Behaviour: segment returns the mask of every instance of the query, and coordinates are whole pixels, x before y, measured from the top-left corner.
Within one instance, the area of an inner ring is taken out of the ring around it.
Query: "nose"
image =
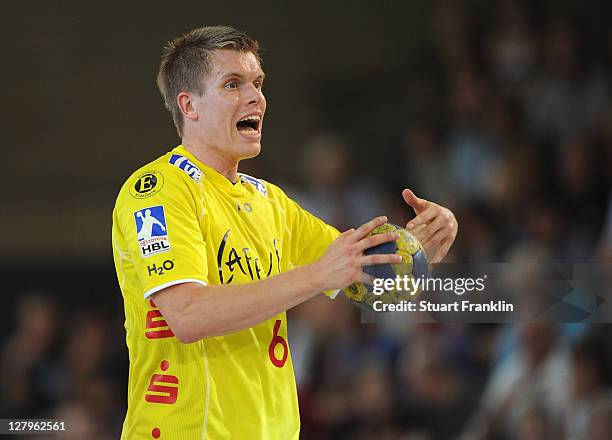
[[[260,89],[255,86],[256,85],[251,84],[247,89],[245,98],[248,102],[248,104],[259,104],[263,98],[263,95]]]

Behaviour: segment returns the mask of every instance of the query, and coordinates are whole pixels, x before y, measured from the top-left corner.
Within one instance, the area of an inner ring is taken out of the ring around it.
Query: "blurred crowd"
[[[418,195],[451,208],[459,220],[459,234],[447,261],[536,263],[551,262],[612,262],[612,26],[597,27],[596,8],[588,9],[591,20],[581,21],[579,14],[563,13],[555,2],[548,11],[540,2],[499,1],[495,2],[437,1],[432,8],[429,45],[423,47],[401,81],[391,77],[392,88],[401,98],[397,142],[390,146],[365,144],[361,126],[344,132],[326,130],[307,141],[300,161],[304,185],[293,194],[306,208],[342,229],[357,225],[383,212],[395,223],[403,225],[410,216],[399,195],[402,188],[409,187]],[[606,325],[531,322],[520,325],[415,324],[407,319],[364,324],[352,305],[322,298],[295,308],[290,319],[290,337],[300,392],[304,438],[406,439],[415,440],[452,439],[612,439],[612,330]],[[386,157],[385,174],[368,174],[367,162],[381,153]],[[375,127],[362,127],[366,130],[383,130],[385,117],[396,121],[396,114],[380,114],[368,119]]]
[[[3,418],[23,418],[54,419],[65,421],[67,428],[66,432],[54,434],[54,438],[62,438],[72,440],[92,439],[107,440],[119,438],[126,407],[126,397],[128,364],[123,327],[123,315],[120,310],[109,311],[102,307],[70,307],[61,298],[44,291],[25,291],[19,298],[15,308],[14,331],[4,341],[0,354],[3,371],[0,381],[0,413]],[[24,439],[29,437],[20,434],[17,438]]]
[[[597,26],[553,4],[510,0],[493,2],[437,1],[432,3],[427,40],[400,84],[384,85],[391,99],[401,99],[401,122],[393,134],[397,142],[385,149],[388,163],[384,173],[354,173],[375,152],[351,132],[325,130],[306,141],[299,155],[303,181],[290,192],[304,207],[342,230],[384,213],[396,224],[405,224],[410,212],[398,195],[403,187],[410,187],[419,196],[452,208],[459,222],[459,235],[447,261],[470,262],[541,261],[564,262],[612,261],[612,26]],[[321,296],[290,311],[289,334],[299,393],[304,439],[364,439],[391,440],[484,439],[533,440],[537,439],[600,440],[612,438],[612,327],[607,325],[532,322],[518,325],[475,324],[416,324],[401,317],[374,324],[362,324],[359,310],[341,298],[333,302]],[[26,292],[19,298],[12,333],[4,340],[1,354],[4,373],[0,380],[2,417],[64,418],[72,428],[63,438],[99,439],[118,438],[126,404],[127,366],[120,309],[108,314],[89,309],[63,310],[57,298],[41,292]]]

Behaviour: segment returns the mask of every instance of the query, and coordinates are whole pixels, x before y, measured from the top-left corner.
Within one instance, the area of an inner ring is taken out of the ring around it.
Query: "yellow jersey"
[[[127,412],[123,427],[122,439],[287,439],[298,439],[300,424],[295,381],[287,337],[287,325],[285,312],[250,328],[223,336],[207,338],[190,344],[180,343],[149,296],[167,287],[181,283],[221,284],[254,282],[317,260],[338,235],[338,231],[302,209],[275,185],[243,174],[235,184],[198,160],[184,146],[179,146],[160,158],[139,169],[125,183],[119,193],[113,214],[113,253],[118,278],[124,300],[126,338],[130,359]]]

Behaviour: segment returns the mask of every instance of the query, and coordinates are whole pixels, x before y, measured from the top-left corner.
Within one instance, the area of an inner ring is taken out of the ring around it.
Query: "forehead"
[[[214,50],[211,55],[212,66],[211,66],[210,77],[215,78],[222,77],[229,74],[236,74],[248,77],[257,77],[264,74],[255,54],[249,51],[244,52],[228,49]]]

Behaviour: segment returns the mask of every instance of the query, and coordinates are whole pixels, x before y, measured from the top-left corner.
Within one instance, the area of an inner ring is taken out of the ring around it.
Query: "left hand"
[[[402,193],[405,202],[414,209],[417,216],[406,224],[406,229],[414,235],[419,241],[424,249],[430,263],[439,263],[447,254],[456,237],[458,229],[458,224],[452,211],[437,204],[424,199],[419,198],[409,189],[405,189]]]

